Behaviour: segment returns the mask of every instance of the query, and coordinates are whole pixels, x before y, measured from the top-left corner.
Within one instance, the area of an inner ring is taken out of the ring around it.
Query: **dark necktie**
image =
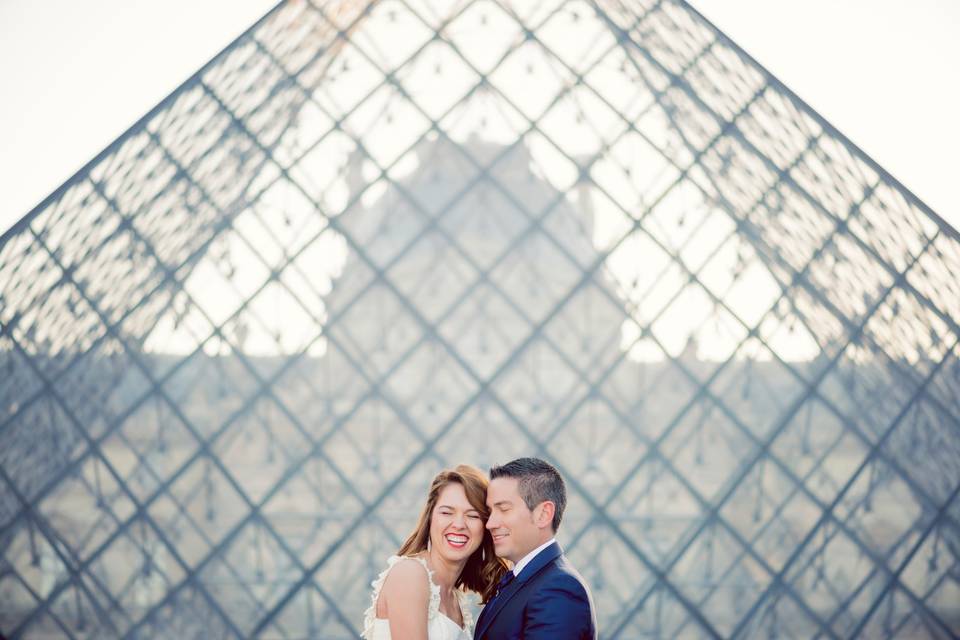
[[[501,578],[498,583],[496,592],[494,597],[497,597],[514,578],[515,576],[513,570],[508,570]]]
[[[478,621],[478,628],[484,618],[492,609],[493,604],[506,587],[515,578],[513,571],[509,570],[501,577],[497,585],[496,591],[484,607],[479,620]]]

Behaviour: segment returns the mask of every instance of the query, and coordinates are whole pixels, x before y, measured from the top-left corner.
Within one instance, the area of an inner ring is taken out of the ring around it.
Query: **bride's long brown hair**
[[[399,556],[412,556],[428,549],[432,513],[443,489],[453,482],[461,485],[471,506],[479,512],[485,525],[490,513],[486,505],[486,494],[489,481],[479,469],[470,465],[460,464],[455,469],[442,471],[432,480],[426,503],[420,515],[417,525],[401,546],[398,552]],[[493,596],[499,580],[507,570],[507,564],[495,555],[491,534],[484,528],[482,543],[470,556],[455,585],[481,594],[481,600],[484,605]]]

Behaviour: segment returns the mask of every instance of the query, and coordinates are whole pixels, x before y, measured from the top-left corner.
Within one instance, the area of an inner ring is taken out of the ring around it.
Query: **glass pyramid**
[[[756,637],[955,637],[960,634],[960,235],[686,4],[677,0],[290,2],[279,5],[0,238],[0,635],[15,638],[355,638],[373,579],[411,526],[433,473],[463,460],[485,468],[523,454],[548,458],[564,472],[572,496],[559,538],[592,587],[603,638]]]

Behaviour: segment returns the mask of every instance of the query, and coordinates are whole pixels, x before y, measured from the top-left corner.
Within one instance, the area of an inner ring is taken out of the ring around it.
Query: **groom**
[[[596,623],[592,600],[583,579],[566,559],[554,537],[559,526],[566,503],[564,480],[553,466],[538,458],[521,458],[491,469],[487,500],[491,513],[486,525],[492,534],[496,554],[512,563],[513,567],[500,582],[499,590],[482,611],[476,627],[475,640],[496,640],[510,638],[554,640],[596,639]]]

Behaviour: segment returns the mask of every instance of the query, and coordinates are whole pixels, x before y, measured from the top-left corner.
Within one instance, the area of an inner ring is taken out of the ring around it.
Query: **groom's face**
[[[541,530],[535,523],[533,512],[528,508],[520,494],[518,480],[507,477],[500,477],[491,481],[487,493],[487,504],[491,512],[486,527],[491,531],[496,555],[515,563],[541,544]]]

